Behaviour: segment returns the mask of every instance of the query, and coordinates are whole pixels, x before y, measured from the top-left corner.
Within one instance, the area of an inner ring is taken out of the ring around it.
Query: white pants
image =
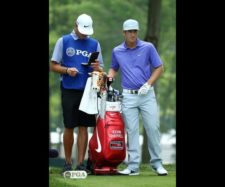
[[[162,164],[162,160],[160,157],[161,150],[160,145],[159,117],[158,107],[156,101],[154,89],[149,91],[146,95],[131,94],[123,92],[122,108],[122,112],[126,128],[127,133],[128,149],[128,168],[132,170],[139,170],[140,158],[139,134],[139,113],[141,114],[144,127],[146,131],[147,137],[148,150],[151,158],[150,161],[150,165],[157,168]]]

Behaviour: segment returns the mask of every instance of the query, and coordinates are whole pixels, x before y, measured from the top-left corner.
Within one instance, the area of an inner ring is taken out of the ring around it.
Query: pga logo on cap
[[[86,171],[82,170],[78,171],[65,171],[63,174],[64,178],[77,179],[84,179],[88,176],[87,175]]]

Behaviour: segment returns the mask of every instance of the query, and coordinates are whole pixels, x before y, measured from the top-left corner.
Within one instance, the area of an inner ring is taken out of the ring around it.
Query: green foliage
[[[176,121],[176,0],[163,0],[162,4],[160,33],[159,48],[159,52],[163,62],[164,62],[164,72],[161,78],[159,79],[157,87],[157,96],[159,101],[160,109],[161,131],[163,132],[175,127]]]
[[[110,62],[112,49],[123,41],[122,28],[123,21],[129,18],[133,18],[138,20],[140,24],[139,38],[144,39],[146,32],[148,8],[148,0],[97,0],[99,1],[91,0],[49,0],[49,63],[57,39],[63,35],[71,32],[74,26],[74,22],[77,16],[82,13],[86,13],[92,16],[94,23],[93,22],[94,32],[93,37],[99,40],[101,45],[106,72],[108,71]],[[160,26],[160,36],[158,44],[158,50],[163,62],[164,62],[165,71],[157,83],[157,96],[160,108],[161,126],[161,131],[166,131],[171,128],[175,128],[176,108],[176,0],[163,0],[162,2]],[[52,72],[49,73],[50,91],[50,126],[52,130],[58,126],[63,128],[62,121],[59,88],[59,76]],[[113,87],[120,90],[120,77],[117,77],[116,81],[113,83]]]

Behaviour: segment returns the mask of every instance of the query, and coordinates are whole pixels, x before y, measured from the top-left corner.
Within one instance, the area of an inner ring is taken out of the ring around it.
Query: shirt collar
[[[136,47],[135,48],[139,47],[140,46],[141,46],[140,38],[139,40],[137,37],[136,43]],[[125,42],[123,42],[123,46],[126,50],[127,49],[129,48],[127,47]]]
[[[79,38],[74,31],[74,29],[71,33],[71,37],[72,36],[74,40],[78,40]],[[88,39],[90,37],[88,36],[85,38]]]

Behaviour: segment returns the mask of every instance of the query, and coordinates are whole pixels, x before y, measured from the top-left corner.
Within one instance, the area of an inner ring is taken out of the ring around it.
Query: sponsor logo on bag
[[[110,149],[115,150],[123,150],[123,141],[111,141],[110,144]]]
[[[97,144],[98,146],[96,150],[95,148],[96,152],[100,153],[101,151],[101,145],[98,133],[97,125],[96,127],[96,132],[97,140]]]

